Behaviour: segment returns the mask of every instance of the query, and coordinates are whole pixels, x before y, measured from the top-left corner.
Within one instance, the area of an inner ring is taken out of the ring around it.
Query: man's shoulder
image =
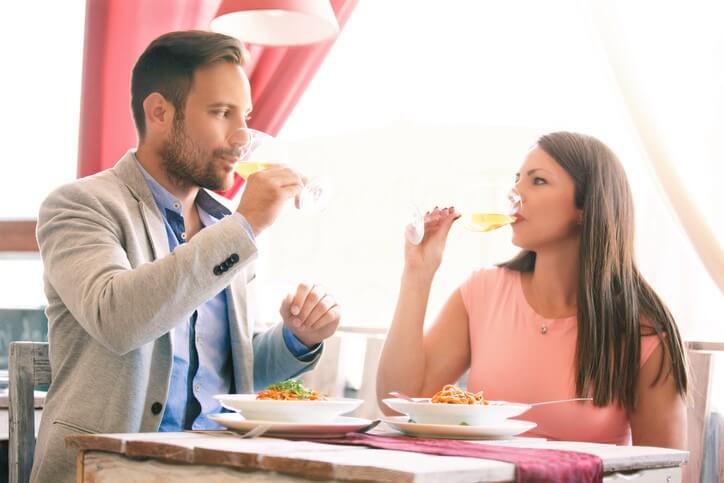
[[[127,182],[115,167],[62,185],[52,191],[41,204],[38,215],[38,227],[44,226],[54,220],[75,217],[101,220],[105,223],[116,224],[111,220],[117,220],[135,216],[139,199],[137,193],[132,187],[132,183]]]
[[[75,180],[64,184],[54,189],[44,200],[43,204],[87,201],[95,198],[100,200],[107,199],[111,200],[118,199],[118,197],[124,189],[124,185],[118,177],[113,173],[112,169],[108,169],[90,176]]]

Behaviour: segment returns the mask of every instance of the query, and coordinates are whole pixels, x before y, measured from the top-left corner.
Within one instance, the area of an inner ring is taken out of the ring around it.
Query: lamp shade
[[[322,41],[334,36],[339,32],[339,26],[329,0],[223,0],[210,26],[213,31],[229,35],[247,43],[271,46],[286,46],[303,45]]]

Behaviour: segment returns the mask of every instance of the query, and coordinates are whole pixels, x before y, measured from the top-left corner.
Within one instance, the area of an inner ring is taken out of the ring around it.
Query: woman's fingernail
[[[290,310],[293,315],[298,315],[300,310],[298,306],[294,305],[293,305]]]

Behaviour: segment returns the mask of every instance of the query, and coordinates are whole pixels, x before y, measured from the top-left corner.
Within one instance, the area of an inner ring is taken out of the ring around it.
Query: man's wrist
[[[315,357],[321,346],[321,342],[308,345],[297,336],[285,325],[283,328],[283,337],[285,344],[290,352],[298,359],[302,361],[307,362],[311,360]]]
[[[257,232],[254,228],[253,224],[250,222],[248,218],[244,216],[241,212],[237,211],[231,216],[240,223],[247,233],[252,241],[255,241]]]

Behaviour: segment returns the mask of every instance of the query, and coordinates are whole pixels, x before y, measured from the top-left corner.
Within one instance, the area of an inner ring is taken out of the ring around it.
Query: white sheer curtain
[[[724,71],[724,32],[721,28],[724,6],[721,2],[698,0],[656,1],[590,0],[592,18],[613,78],[628,111],[632,129],[637,133],[647,161],[665,194],[670,207],[701,262],[701,266],[695,262],[670,271],[665,283],[669,292],[679,295],[678,317],[693,322],[695,338],[722,340],[722,294],[724,290],[724,253],[722,249],[724,226],[722,214],[724,195],[720,185],[724,172],[724,150],[721,143],[724,130],[724,97],[722,90]],[[705,430],[710,436],[704,441],[689,433],[692,459],[685,471],[695,472],[692,479],[699,477],[700,464],[712,472],[707,477],[715,480],[717,453],[721,452],[715,434],[724,427],[709,415],[704,414]],[[719,353],[712,379],[710,410],[721,413],[724,409],[722,359]],[[702,381],[701,373],[692,376],[694,399]],[[671,244],[664,229],[659,236],[662,244]],[[703,463],[700,459],[700,444],[705,446]],[[701,322],[708,319],[710,326],[702,326]],[[702,313],[701,306],[706,307],[708,314]],[[708,284],[702,266],[710,278]],[[702,481],[709,481],[702,472]],[[691,286],[699,287],[692,293]]]
[[[724,6],[719,2],[702,0],[656,1],[591,0],[593,18],[611,68],[611,72],[630,114],[633,129],[637,132],[646,156],[673,210],[709,274],[720,290],[724,293],[724,253],[722,249],[724,226],[720,210],[723,205],[722,190],[709,180],[722,180],[724,160],[721,135],[724,131],[724,98],[721,93],[724,76],[724,34],[720,22],[724,15]]]

